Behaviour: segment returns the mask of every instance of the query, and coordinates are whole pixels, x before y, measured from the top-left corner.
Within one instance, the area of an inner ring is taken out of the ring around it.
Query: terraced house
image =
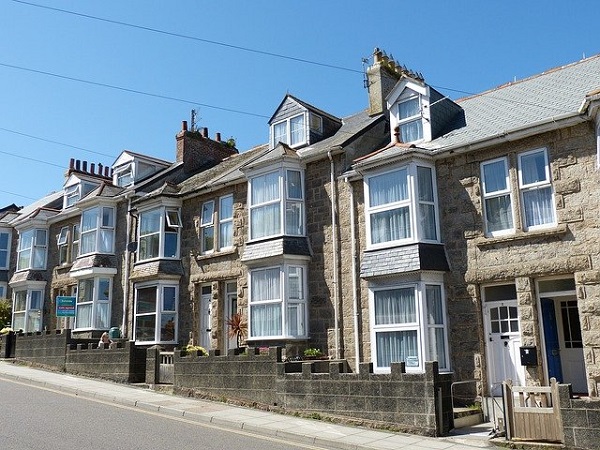
[[[178,347],[190,342],[223,352],[238,346],[237,336],[230,335],[228,321],[238,312],[248,328],[243,342],[256,347],[282,345],[288,358],[308,347],[317,347],[333,359],[346,359],[351,369],[358,372],[360,363],[371,362],[375,372],[388,373],[393,362],[404,362],[407,372],[424,372],[426,361],[437,361],[440,371],[452,372],[455,381],[473,381],[478,396],[498,395],[500,382],[509,378],[520,384],[547,384],[551,377],[571,384],[575,393],[597,396],[600,377],[600,296],[598,195],[600,155],[600,57],[590,58],[454,102],[428,84],[423,75],[405,69],[377,49],[367,75],[369,107],[343,119],[287,94],[265,127],[266,144],[240,153],[231,143],[209,138],[207,129],[188,130],[185,122],[176,137],[176,161],[171,163],[125,150],[109,169],[71,164],[62,190],[20,210],[7,208],[0,224],[0,287],[13,297],[13,327],[29,331],[65,326],[84,336],[96,336],[114,326],[137,346]],[[76,297],[75,319],[56,318],[55,298],[62,295]]]

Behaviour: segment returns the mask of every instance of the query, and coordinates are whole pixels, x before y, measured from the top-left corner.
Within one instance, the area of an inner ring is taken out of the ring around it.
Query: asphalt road
[[[324,448],[296,444],[273,438],[254,435],[247,432],[221,428],[174,417],[167,417],[133,408],[88,399],[52,390],[0,379],[0,450],[45,450],[54,448],[64,450],[114,450],[157,449],[248,450],[279,450]]]

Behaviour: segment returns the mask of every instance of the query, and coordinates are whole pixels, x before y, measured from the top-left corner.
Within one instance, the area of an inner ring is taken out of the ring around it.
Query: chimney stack
[[[183,162],[183,170],[187,173],[191,173],[205,170],[218,164],[226,158],[239,153],[237,149],[221,141],[221,133],[216,133],[214,141],[208,137],[208,128],[205,127],[201,129],[200,135],[192,131],[187,131],[184,126],[184,129],[176,135],[176,161]]]

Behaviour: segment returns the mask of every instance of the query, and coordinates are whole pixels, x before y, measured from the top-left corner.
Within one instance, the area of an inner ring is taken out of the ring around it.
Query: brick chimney
[[[207,169],[216,165],[228,157],[239,153],[237,149],[226,142],[220,140],[220,133],[217,133],[215,141],[208,137],[208,129],[204,128],[200,131],[188,131],[187,126],[187,121],[182,121],[182,129],[176,136],[177,147],[176,150],[176,162],[184,162],[184,172],[189,173]]]
[[[402,76],[406,76],[420,81],[424,81],[422,74],[410,70],[395,61],[378,48],[375,48],[373,55],[373,65],[367,69],[367,87],[369,95],[369,115],[374,115],[383,113],[386,109],[385,99]]]

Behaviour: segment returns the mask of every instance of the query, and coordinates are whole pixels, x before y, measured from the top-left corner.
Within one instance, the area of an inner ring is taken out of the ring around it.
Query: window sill
[[[494,237],[482,237],[475,239],[475,245],[480,248],[484,248],[498,244],[517,242],[529,239],[543,238],[563,235],[567,232],[568,228],[566,224],[558,224],[557,226],[550,228],[531,231],[517,231],[516,233],[509,235]]]
[[[226,256],[233,255],[237,254],[237,247],[233,247],[222,251],[216,251],[208,253],[198,253],[196,254],[192,253],[197,261],[208,260],[213,258]]]

